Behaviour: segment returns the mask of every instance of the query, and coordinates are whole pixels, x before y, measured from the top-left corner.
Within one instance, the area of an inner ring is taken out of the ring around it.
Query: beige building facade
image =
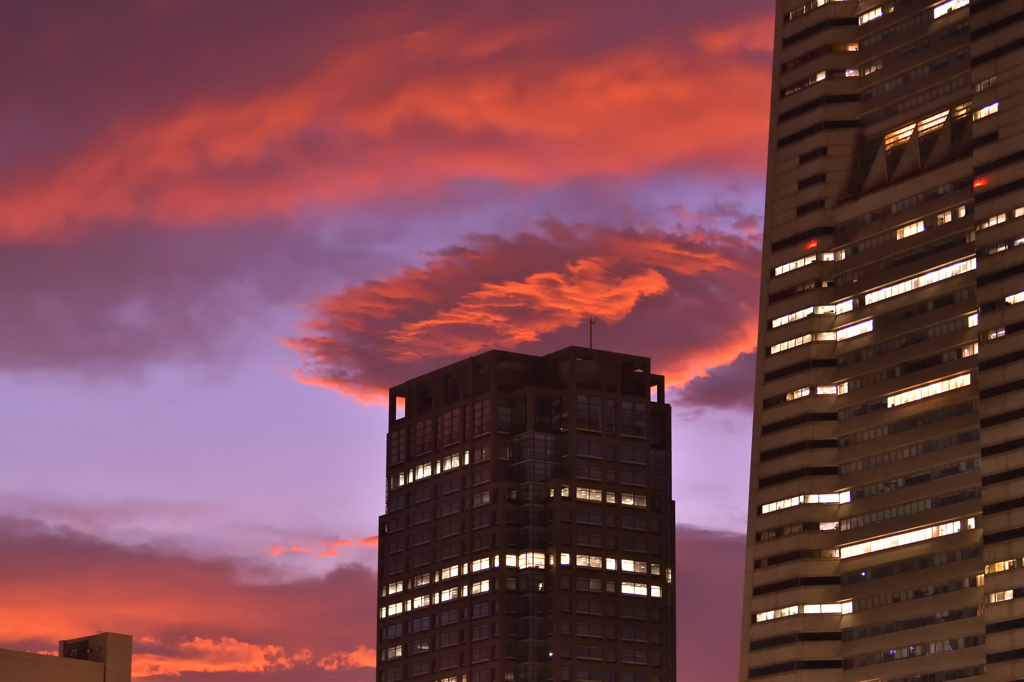
[[[132,636],[111,633],[100,633],[93,636],[60,642],[59,652],[57,656],[0,649],[0,682],[129,682],[131,678],[132,646]]]
[[[974,678],[1003,682],[1024,680],[1024,205],[1024,2],[1020,0],[777,0],[759,340],[740,680],[805,680],[845,682],[938,682]]]

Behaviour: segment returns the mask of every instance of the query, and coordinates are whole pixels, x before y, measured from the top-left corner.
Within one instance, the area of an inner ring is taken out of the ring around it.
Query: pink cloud
[[[334,671],[339,669],[366,668],[374,668],[376,664],[376,650],[368,648],[364,646],[360,646],[354,651],[349,652],[339,651],[322,658],[317,662],[317,666],[329,671]]]
[[[186,672],[209,673],[231,672],[240,673],[262,672],[293,668],[298,664],[308,664],[313,656],[309,650],[301,650],[291,655],[286,655],[282,647],[241,642],[231,637],[221,637],[217,641],[196,637],[189,641],[183,641],[169,647],[149,638],[145,644],[161,646],[167,653],[141,653],[133,655],[132,676],[136,678],[159,676],[179,677]]]
[[[670,384],[679,387],[713,367],[728,364],[755,345],[760,252],[749,239],[718,231],[676,228],[619,231],[590,225],[565,225],[550,220],[537,231],[508,238],[480,235],[431,255],[427,264],[321,298],[301,337],[287,341],[305,359],[300,379],[370,401],[381,399],[384,389],[424,370],[491,348],[519,349],[530,352],[563,344],[590,317],[600,318],[599,346],[607,348],[628,344],[629,351],[652,355],[656,371],[666,374]],[[730,216],[736,223],[745,223],[746,216]]]
[[[462,3],[459,11],[434,13],[413,2],[378,5],[373,13],[351,11],[335,52],[321,50],[287,80],[229,97],[182,92],[173,107],[121,119],[80,144],[45,172],[19,176],[0,193],[0,239],[62,241],[99,224],[147,222],[181,226],[284,217],[309,207],[346,206],[394,196],[431,198],[450,181],[466,178],[497,180],[514,184],[555,185],[580,176],[646,174],[687,163],[722,169],[762,169],[770,76],[768,63],[739,53],[764,49],[771,18],[728,21],[681,8],[642,15],[617,3],[558,3],[541,11],[512,8],[495,24],[493,11],[475,3]]]

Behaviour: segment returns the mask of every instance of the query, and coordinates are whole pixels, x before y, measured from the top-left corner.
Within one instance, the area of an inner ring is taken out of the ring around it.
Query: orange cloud
[[[286,546],[272,545],[265,551],[273,556],[278,556],[282,554],[291,552],[296,553],[304,553],[312,551],[312,548],[298,545]]]
[[[374,668],[376,664],[376,650],[360,645],[355,651],[347,652],[342,651],[336,652],[322,658],[317,662],[317,666],[329,671],[334,671],[339,669],[366,668]]]
[[[748,238],[708,230],[615,230],[584,225],[568,226],[549,221],[539,232],[512,237],[474,236],[467,244],[436,252],[422,268],[406,268],[399,274],[346,289],[338,295],[322,298],[304,336],[286,341],[305,358],[300,380],[332,388],[366,401],[381,400],[384,388],[442,363],[491,348],[554,348],[572,338],[578,343],[586,338],[570,334],[592,316],[602,320],[597,345],[610,349],[621,343],[631,352],[648,353],[673,386],[681,386],[713,367],[727,364],[755,345],[759,250]],[[730,217],[744,229],[747,216]]]
[[[333,547],[345,547],[352,546],[353,542],[351,540],[343,539],[342,540],[330,541],[322,541],[317,544],[322,546]]]
[[[329,557],[338,556],[339,554],[338,547],[348,547],[353,545],[352,540],[344,540],[332,541],[323,541],[317,544],[327,548],[318,552],[318,555],[322,557]]]
[[[247,643],[228,637],[222,637],[217,641],[196,637],[190,641],[185,641],[171,647],[172,653],[164,654],[148,653],[134,654],[132,664],[132,677],[168,676],[179,677],[185,672],[209,673],[214,672],[264,672],[278,669],[292,669],[298,663],[309,663],[313,654],[308,650],[302,650],[290,656],[286,655],[282,647]],[[149,638],[148,644],[160,644]]]
[[[57,641],[104,630],[133,634],[135,677],[178,676],[196,680],[200,674],[224,671],[276,673],[294,669],[296,680],[324,679],[324,671],[315,664],[342,651],[357,653],[374,642],[376,573],[359,565],[340,566],[323,578],[280,583],[246,584],[237,566],[224,560],[199,560],[138,548],[128,549],[83,536],[0,516],[0,542],[5,548],[5,559],[0,564],[0,647],[34,651],[52,647]],[[360,678],[341,675],[332,679],[357,682]],[[82,581],[88,581],[89,590],[81,590]]]
[[[359,545],[374,547],[378,547],[378,536],[369,536],[358,541]]]
[[[770,20],[745,21],[733,27],[694,29],[683,11],[666,13],[661,22],[608,43],[603,26],[625,7],[612,4],[584,12],[571,4],[551,6],[543,13],[511,13],[497,26],[484,6],[467,5],[464,12],[438,13],[401,3],[378,8],[377,16],[353,16],[352,41],[293,81],[227,102],[208,98],[180,103],[168,115],[121,120],[46,175],[20,178],[0,194],[0,239],[53,241],[100,223],[155,222],[172,226],[286,216],[301,208],[359,204],[387,197],[431,196],[448,182],[464,178],[493,179],[511,183],[552,184],[583,176],[644,174],[685,163],[729,169],[762,169],[770,77],[768,64],[731,56],[739,45],[748,46]]]

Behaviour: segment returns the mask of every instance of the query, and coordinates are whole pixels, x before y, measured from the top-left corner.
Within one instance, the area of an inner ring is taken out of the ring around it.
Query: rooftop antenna
[[[593,330],[596,323],[596,318],[590,316],[589,321],[589,345],[590,349],[593,349]]]

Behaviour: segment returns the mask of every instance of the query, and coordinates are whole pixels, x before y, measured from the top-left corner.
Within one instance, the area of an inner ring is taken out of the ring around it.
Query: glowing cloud
[[[376,664],[376,650],[360,645],[355,651],[347,652],[342,651],[336,652],[322,658],[317,662],[317,666],[329,671],[334,671],[340,669],[348,669],[364,667],[367,668],[373,668]]]
[[[551,185],[579,176],[644,174],[690,162],[723,169],[761,169],[770,77],[767,63],[733,53],[769,49],[770,20],[747,21],[731,26],[693,25],[693,11],[667,8],[631,18],[628,31],[616,6],[573,3],[545,5],[543,12],[517,7],[495,25],[492,9],[470,3],[441,14],[407,1],[377,6],[371,15],[353,10],[344,25],[343,49],[323,55],[291,79],[240,97],[188,96],[167,111],[120,119],[42,173],[20,175],[0,193],[0,240],[59,240],[103,225],[148,222],[179,226],[286,216],[302,208],[354,205],[389,197],[433,197],[450,181],[468,178]]]
[[[550,347],[564,341],[568,332],[595,316],[603,323],[603,348],[628,340],[632,352],[649,352],[676,387],[710,368],[729,363],[754,345],[759,256],[757,248],[744,236],[709,230],[616,230],[586,225],[567,226],[550,220],[537,231],[508,238],[476,235],[463,244],[433,254],[425,265],[321,299],[303,337],[287,341],[306,361],[299,379],[367,400],[379,400],[383,389],[423,370],[490,348]]]
[[[195,637],[194,639],[171,646],[167,654],[143,653],[133,655],[132,668],[132,677],[170,676],[179,677],[184,672],[263,672],[278,669],[292,669],[298,663],[308,663],[312,657],[310,650],[301,650],[289,657],[280,646],[260,645],[243,642],[225,636],[216,641]],[[160,644],[152,639],[148,639],[147,644]]]

